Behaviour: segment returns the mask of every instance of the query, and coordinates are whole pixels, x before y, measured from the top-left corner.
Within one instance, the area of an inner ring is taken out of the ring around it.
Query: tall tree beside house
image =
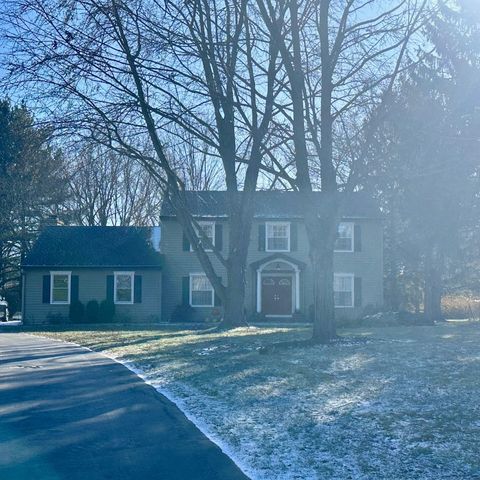
[[[25,5],[23,1],[7,0],[0,16],[10,27],[6,35],[16,48],[9,53],[7,82],[25,88],[56,115],[53,120],[65,130],[89,137],[122,155],[139,161],[156,180],[164,193],[168,194],[177,212],[177,217],[215,291],[223,302],[227,325],[236,325],[243,321],[244,311],[246,260],[253,214],[252,199],[264,155],[268,147],[269,128],[274,111],[274,100],[282,86],[274,80],[280,64],[276,39],[271,38],[258,23],[252,3],[244,0],[177,2],[88,0],[84,2],[59,2],[55,0],[34,0]],[[191,216],[185,199],[183,173],[169,155],[168,145],[175,141],[180,142],[191,134],[211,148],[211,155],[219,159],[227,190],[229,242],[228,252],[205,253],[204,245],[211,247],[199,224]],[[221,278],[214,266],[214,258],[223,266],[227,278]],[[150,147],[143,148],[147,138]]]
[[[13,305],[13,310],[19,308],[20,262],[36,237],[43,220],[50,214],[57,211],[58,207],[65,199],[66,190],[62,156],[50,147],[51,133],[49,129],[36,126],[32,115],[25,105],[14,106],[6,99],[0,102],[0,296],[6,296]]]
[[[335,336],[335,316],[333,282],[334,278],[333,263],[337,225],[342,209],[337,193],[341,186],[338,182],[345,173],[335,161],[334,133],[347,124],[346,119],[361,118],[368,104],[386,104],[389,96],[382,92],[391,90],[398,73],[410,64],[407,55],[409,43],[423,23],[426,1],[365,2],[326,0],[309,2],[257,0],[263,19],[272,37],[278,42],[284,66],[287,88],[281,100],[287,99],[281,109],[290,125],[296,170],[295,184],[308,197],[315,184],[314,172],[319,172],[321,189],[325,194],[326,207],[320,216],[311,202],[306,201],[306,225],[309,239],[310,259],[314,269],[314,341],[327,342]],[[348,165],[349,178],[343,187],[350,190],[356,187],[356,165]]]
[[[387,298],[393,308],[399,307],[399,297],[406,299],[407,278],[421,278],[423,285],[423,301],[425,317],[430,322],[442,318],[441,301],[447,271],[466,270],[465,257],[458,253],[469,245],[474,252],[478,251],[472,232],[479,231],[475,213],[479,170],[478,151],[480,124],[480,8],[476,2],[461,1],[454,7],[443,6],[426,30],[435,49],[420,65],[403,80],[386,115],[382,112],[381,121],[374,115],[370,122],[379,126],[369,150],[374,159],[369,169],[376,175],[368,180],[379,192],[388,213],[387,232]]]

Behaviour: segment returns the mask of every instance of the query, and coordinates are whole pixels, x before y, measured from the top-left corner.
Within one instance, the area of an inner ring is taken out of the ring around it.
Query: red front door
[[[266,315],[292,315],[292,278],[289,276],[262,276],[262,312]]]

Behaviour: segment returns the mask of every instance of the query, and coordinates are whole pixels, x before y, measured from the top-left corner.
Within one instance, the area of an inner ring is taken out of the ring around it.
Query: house
[[[312,270],[309,264],[308,243],[304,222],[305,196],[298,192],[260,191],[255,194],[254,207],[254,216],[247,262],[246,310],[249,317],[259,312],[271,317],[290,317],[296,310],[307,314],[313,302],[312,279]],[[362,193],[342,194],[342,219],[338,228],[339,235],[334,256],[336,317],[357,318],[367,306],[381,306],[383,302],[383,229],[379,208],[375,201]],[[165,259],[163,271],[163,295],[162,308],[165,318],[169,318],[177,304],[188,304],[208,315],[215,303],[215,295],[177,220],[172,205],[168,201],[163,204],[161,214],[162,236],[161,249]],[[187,192],[187,205],[216,248],[224,254],[228,253],[228,220],[226,194],[220,191]],[[319,215],[325,207],[324,194],[315,191],[309,201],[317,202]],[[211,254],[217,273],[225,279],[226,273],[219,261]]]
[[[186,237],[168,200],[163,203],[160,216],[161,238],[158,229],[118,227],[50,227],[45,230],[24,263],[24,317],[26,322],[41,322],[58,310],[67,315],[69,302],[76,298],[84,302],[109,298],[116,304],[116,315],[136,321],[169,321],[179,305],[192,305],[200,318],[208,317],[221,306]],[[256,192],[254,203],[254,217],[247,262],[246,309],[248,318],[260,314],[270,318],[289,318],[297,311],[306,314],[313,303],[312,274],[308,253],[308,243],[303,216],[305,196],[297,192]],[[336,317],[353,319],[361,315],[366,306],[381,306],[383,302],[383,232],[380,212],[375,202],[363,193],[342,194],[341,218],[334,257]],[[228,251],[228,221],[226,193],[221,191],[186,192],[188,207],[216,249],[226,255]],[[324,195],[316,191],[308,199],[318,204],[319,216],[325,206]],[[225,279],[227,273],[214,254],[210,253],[212,261],[219,276]]]

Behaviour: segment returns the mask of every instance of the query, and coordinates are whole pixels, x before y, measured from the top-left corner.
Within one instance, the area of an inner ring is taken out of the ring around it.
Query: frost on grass
[[[277,351],[270,355],[259,355],[258,348],[271,342],[304,338],[309,334],[306,329],[292,328],[238,329],[224,333],[199,334],[193,331],[123,330],[48,333],[53,336],[85,345],[141,368],[148,381],[167,394],[241,465],[252,478],[273,480],[329,478],[334,479],[480,479],[480,325],[445,325],[441,326],[358,330],[339,344]]]

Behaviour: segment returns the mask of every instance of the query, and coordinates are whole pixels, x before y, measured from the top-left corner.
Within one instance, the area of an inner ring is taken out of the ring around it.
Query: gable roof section
[[[151,229],[138,227],[52,226],[44,229],[32,249],[26,257],[22,265],[24,267],[101,267],[130,268],[136,267],[157,268],[162,267],[162,257],[149,243]]]
[[[327,194],[320,192],[314,192],[307,194],[296,192],[272,191],[257,191],[254,197],[254,216],[258,218],[303,218],[306,202],[316,202],[320,216],[322,211],[327,205]],[[185,191],[187,205],[194,216],[199,217],[227,217],[227,196],[225,191]],[[381,218],[381,214],[377,203],[373,198],[362,192],[354,193],[338,193],[338,198],[342,206],[341,216],[345,218]],[[171,202],[167,199],[162,203],[161,217],[172,217],[176,216]],[[242,196],[242,191],[237,194]]]

